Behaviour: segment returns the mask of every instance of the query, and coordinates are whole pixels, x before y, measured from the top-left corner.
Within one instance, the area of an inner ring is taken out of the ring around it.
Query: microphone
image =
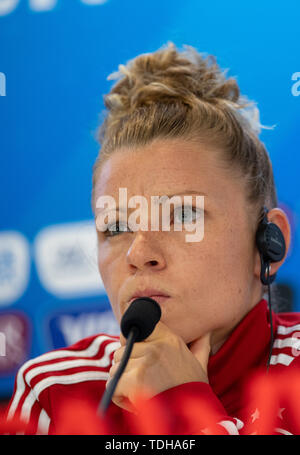
[[[109,405],[119,380],[128,362],[133,346],[134,342],[140,342],[147,338],[153,331],[156,325],[159,321],[161,317],[161,308],[157,302],[149,297],[142,297],[134,300],[123,315],[120,326],[123,335],[127,340],[125,350],[119,366],[113,378],[111,379],[98,408],[98,413],[104,415]]]

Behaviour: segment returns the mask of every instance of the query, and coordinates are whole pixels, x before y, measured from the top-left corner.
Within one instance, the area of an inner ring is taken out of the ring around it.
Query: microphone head
[[[122,333],[125,338],[127,338],[131,329],[135,326],[140,331],[136,338],[136,342],[142,341],[148,337],[153,331],[156,325],[161,317],[161,309],[158,303],[154,299],[147,297],[141,297],[136,299],[135,299],[127,309],[123,316],[120,324]]]

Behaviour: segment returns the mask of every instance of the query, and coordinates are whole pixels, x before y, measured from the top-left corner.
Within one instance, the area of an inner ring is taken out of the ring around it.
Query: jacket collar
[[[232,389],[239,391],[238,383],[247,379],[248,375],[256,368],[263,368],[267,363],[269,353],[270,341],[270,325],[269,312],[267,300],[262,299],[252,308],[234,329],[221,347],[214,355],[210,356],[208,364],[208,376],[211,387],[224,404],[232,399]],[[276,321],[274,312],[272,312],[273,316],[273,332],[276,333]],[[230,399],[225,395],[231,395]]]

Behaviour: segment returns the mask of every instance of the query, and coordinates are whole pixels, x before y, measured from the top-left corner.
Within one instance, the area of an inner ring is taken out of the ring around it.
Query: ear
[[[267,217],[268,221],[273,223],[277,225],[280,229],[283,235],[285,240],[286,248],[285,254],[282,260],[278,262],[270,262],[271,270],[270,275],[275,274],[284,262],[286,257],[289,250],[291,239],[291,229],[289,221],[287,216],[285,212],[277,207],[272,209],[267,213]],[[257,249],[256,250],[257,252],[255,262],[255,276],[260,277],[260,272],[261,266],[259,253]]]

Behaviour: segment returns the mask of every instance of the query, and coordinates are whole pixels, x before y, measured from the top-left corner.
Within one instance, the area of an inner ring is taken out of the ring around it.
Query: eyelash
[[[107,238],[112,238],[117,236],[118,234],[128,232],[134,232],[127,229],[123,231],[118,231],[110,229],[108,229],[112,226],[118,226],[119,228],[120,224],[119,221],[115,221],[117,222],[110,226],[106,229],[107,230],[102,231],[103,235]],[[193,209],[195,214],[199,213],[199,209],[196,207],[192,206],[188,206],[188,208],[192,208]],[[183,211],[182,209],[182,216],[185,212],[184,209]],[[111,234],[111,233],[115,233],[116,234]],[[176,211],[176,208],[175,209]]]

